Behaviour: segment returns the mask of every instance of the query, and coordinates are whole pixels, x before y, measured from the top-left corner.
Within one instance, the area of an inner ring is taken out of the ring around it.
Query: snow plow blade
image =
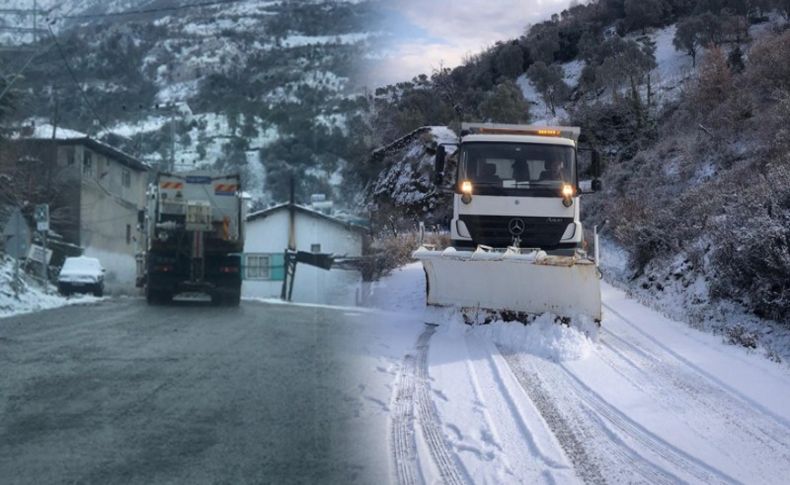
[[[601,298],[599,272],[593,261],[573,256],[548,256],[542,251],[532,251],[526,254],[512,248],[502,252],[480,247],[474,251],[456,251],[453,247],[439,252],[422,246],[412,256],[423,263],[427,281],[427,304],[432,305],[538,314],[549,313],[568,318],[584,315],[597,322],[601,320]]]

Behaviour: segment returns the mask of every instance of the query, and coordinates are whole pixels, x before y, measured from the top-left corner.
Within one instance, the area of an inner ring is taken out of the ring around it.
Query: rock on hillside
[[[391,224],[398,226],[413,226],[421,221],[429,224],[441,224],[448,219],[452,211],[452,203],[449,196],[436,188],[433,178],[436,149],[438,143],[446,146],[448,154],[452,154],[457,143],[457,135],[446,127],[436,126],[434,127],[422,127],[391,143],[374,151],[370,163],[382,168],[379,176],[371,182],[366,191],[369,204],[375,210],[382,225]],[[453,158],[449,156],[446,171],[452,171],[454,167]]]

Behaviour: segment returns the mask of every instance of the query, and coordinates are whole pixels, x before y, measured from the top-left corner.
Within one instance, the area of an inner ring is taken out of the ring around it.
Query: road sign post
[[[41,234],[44,256],[42,259],[42,276],[45,294],[48,293],[49,282],[48,275],[48,262],[46,258],[49,226],[49,208],[48,204],[40,204],[35,206],[34,218],[37,225],[37,229]]]
[[[49,208],[48,204],[39,204],[35,206],[34,219],[37,225],[37,231],[41,232],[45,232],[49,230]]]

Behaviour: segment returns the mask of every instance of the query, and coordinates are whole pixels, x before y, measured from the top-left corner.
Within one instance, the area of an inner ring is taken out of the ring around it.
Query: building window
[[[320,253],[321,251],[321,244],[311,244],[311,252],[314,253]]]
[[[122,183],[123,187],[129,188],[131,185],[131,174],[129,170],[127,169],[123,169],[122,172]]]
[[[126,227],[126,242],[127,244],[131,244],[132,240],[131,227],[131,225],[127,224]]]
[[[271,263],[269,255],[246,255],[245,270],[245,278],[255,280],[268,280],[271,278],[270,269]]]
[[[83,154],[83,175],[92,176],[93,174],[93,162],[92,153],[86,150],[85,150]]]
[[[73,147],[68,147],[65,149],[66,161],[67,166],[73,166],[75,163],[75,148]]]

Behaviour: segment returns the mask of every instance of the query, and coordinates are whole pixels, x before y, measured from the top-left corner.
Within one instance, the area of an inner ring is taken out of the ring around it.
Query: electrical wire
[[[214,0],[212,1],[207,1],[168,7],[155,7],[144,9],[131,10],[116,12],[111,12],[91,14],[70,14],[58,16],[61,19],[85,19],[98,18],[117,17],[142,14],[165,12],[175,11],[193,8],[199,8],[238,3],[246,3],[250,0]]]
[[[49,44],[48,46],[42,48],[37,51],[31,56],[17,73],[12,77],[10,81],[6,80],[6,85],[3,90],[0,94],[0,102],[4,98],[9,91],[16,80],[20,78],[22,74],[36,58],[43,54],[52,48],[53,44]]]
[[[105,131],[109,131],[106,124],[97,112],[82,86],[77,79],[68,59],[50,25],[48,25],[47,29],[54,43],[56,50],[63,61],[72,81],[74,82],[87,106],[92,113],[95,119]]]

